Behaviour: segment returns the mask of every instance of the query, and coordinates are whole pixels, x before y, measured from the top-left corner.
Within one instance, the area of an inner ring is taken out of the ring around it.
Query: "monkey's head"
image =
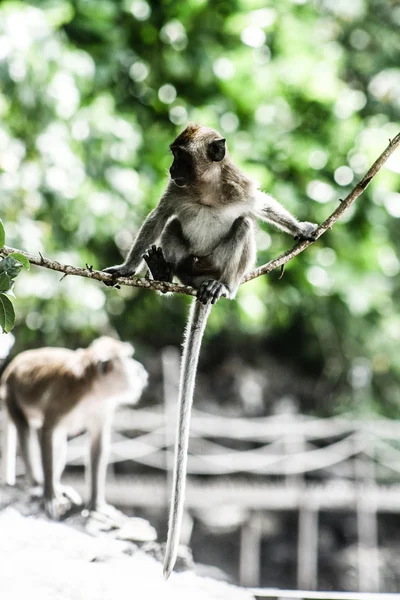
[[[93,341],[86,351],[87,355],[87,359],[97,373],[96,380],[102,395],[108,395],[115,398],[119,403],[135,404],[138,401],[143,390],[147,386],[148,375],[146,370],[141,363],[133,359],[134,348],[130,343],[121,341],[107,336],[103,336]]]
[[[178,136],[170,146],[170,149],[173,155],[173,161],[169,170],[171,181],[178,187],[183,188],[197,184],[208,177],[212,171],[221,166],[227,154],[226,141],[218,132],[210,128],[195,124],[191,124]]]

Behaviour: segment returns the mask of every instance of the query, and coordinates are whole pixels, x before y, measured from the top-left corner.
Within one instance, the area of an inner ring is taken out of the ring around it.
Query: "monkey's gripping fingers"
[[[115,278],[120,277],[129,277],[135,275],[135,270],[131,269],[128,265],[124,264],[120,264],[122,265],[117,265],[106,268],[102,270],[102,271],[111,275]],[[110,282],[103,282],[108,286],[114,286],[115,284],[112,279]]]
[[[215,280],[207,280],[200,285],[197,291],[197,300],[204,304],[211,302],[211,304],[215,304],[218,299],[222,297],[229,297],[229,291],[226,285],[219,281]]]
[[[161,248],[154,245],[146,251],[147,252],[142,256],[146,263],[154,280],[159,281],[172,282],[173,277],[172,264],[166,261]]]
[[[298,225],[299,231],[294,237],[295,240],[307,240],[314,241],[317,239],[316,232],[318,225],[310,222],[299,222]]]

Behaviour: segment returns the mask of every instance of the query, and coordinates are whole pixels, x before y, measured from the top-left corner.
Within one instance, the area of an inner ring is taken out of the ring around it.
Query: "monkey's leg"
[[[25,426],[18,425],[17,428],[20,445],[21,454],[23,459],[26,471],[26,476],[28,484],[32,489],[40,485],[40,476],[37,469],[33,454],[34,450],[33,447],[33,433],[29,425]]]
[[[173,276],[173,272],[171,263],[167,262],[164,257],[162,249],[154,245],[147,250],[146,254],[143,255],[143,259],[144,259],[148,267],[153,279],[159,281],[172,282]]]
[[[242,216],[236,219],[227,235],[222,240],[213,253],[213,258],[216,266],[220,266],[218,278],[214,279],[207,279],[198,286],[197,296],[198,300],[204,304],[210,302],[213,304],[222,296],[233,298],[237,291],[242,276],[255,260],[255,247],[253,239],[253,223],[248,217]]]
[[[17,428],[20,444],[21,454],[25,465],[27,482],[35,494],[35,488],[39,487],[42,480],[41,474],[37,464],[37,457],[35,443],[35,433],[29,425],[26,426],[17,426]]]
[[[59,428],[53,433],[53,450],[55,466],[54,467],[54,474],[55,490],[56,496],[60,504],[64,504],[66,508],[65,513],[75,506],[82,506],[83,504],[81,497],[71,486],[66,486],[61,484],[61,477],[66,465],[67,453],[67,434],[63,429]]]
[[[6,409],[3,412],[3,418],[0,437],[1,453],[2,481],[8,485],[14,486],[16,481],[16,466],[17,444],[17,430]]]
[[[104,417],[104,422],[97,428],[92,428],[90,433],[91,437],[89,469],[90,475],[90,498],[87,509],[96,511],[104,509],[107,505],[105,497],[105,488],[106,474],[109,456],[109,452],[111,432],[111,424],[108,417]]]
[[[41,462],[41,456],[39,440],[39,433],[36,428],[30,427],[29,442],[29,452],[34,483],[29,491],[32,498],[41,498],[43,495],[43,472]]]
[[[181,274],[177,267],[183,260],[187,258],[189,250],[187,242],[184,237],[181,224],[178,218],[173,218],[165,227],[162,234],[160,242],[161,248],[152,247],[144,257],[143,257],[148,265],[154,279],[162,281],[172,282],[175,267],[177,276],[182,280]]]
[[[166,261],[172,265],[175,270],[175,272],[182,281],[181,274],[179,271],[179,265],[189,257],[189,244],[184,236],[181,224],[178,218],[174,217],[171,221],[170,220],[164,229],[160,242]]]
[[[102,422],[91,425],[90,430],[91,441],[90,448],[89,464],[90,486],[90,497],[87,507],[91,514],[92,518],[103,523],[108,528],[119,528],[126,524],[128,519],[126,515],[111,505],[107,504],[105,496],[105,491],[106,475],[109,458],[109,454],[111,433],[111,415],[105,415]],[[157,537],[157,533],[150,523],[144,519],[130,517],[129,520],[131,535],[134,535],[131,539],[143,542],[154,541]]]
[[[40,432],[40,440],[42,464],[44,476],[44,492],[43,490],[45,512],[51,519],[58,519],[60,515],[59,514],[55,491],[54,472],[53,439],[54,427],[45,423],[44,423]]]
[[[10,389],[7,390],[6,402],[8,413],[15,425],[17,432],[21,454],[24,463],[26,479],[29,486],[33,488],[39,484],[40,479],[37,478],[37,470],[33,459],[32,436],[33,433],[25,415],[18,404]]]
[[[61,433],[57,430],[53,423],[48,423],[44,422],[40,434],[40,441],[43,471],[44,475],[44,506],[46,514],[52,519],[57,520],[67,515],[71,508],[71,502],[68,496],[61,493],[61,489],[57,477],[57,443],[61,438]]]

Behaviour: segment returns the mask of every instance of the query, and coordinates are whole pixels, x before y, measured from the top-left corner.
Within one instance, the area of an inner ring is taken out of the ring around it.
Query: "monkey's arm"
[[[116,276],[130,276],[135,274],[141,264],[143,256],[147,249],[159,239],[168,220],[172,216],[173,211],[167,196],[165,194],[161,199],[159,204],[147,217],[142,225],[134,242],[123,264],[108,267],[103,271]]]
[[[255,196],[255,204],[253,210],[255,216],[265,221],[273,223],[277,227],[293,236],[296,239],[304,239],[315,240],[315,232],[317,228],[316,224],[308,222],[303,222],[299,221],[286,209],[276,200],[270,195],[257,190]]]

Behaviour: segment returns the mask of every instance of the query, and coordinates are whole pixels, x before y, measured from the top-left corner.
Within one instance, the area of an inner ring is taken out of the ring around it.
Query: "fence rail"
[[[319,591],[294,590],[270,589],[253,588],[249,590],[255,597],[260,599],[265,598],[280,600],[348,600],[400,600],[400,594],[394,593],[366,593]]]
[[[242,509],[239,576],[242,585],[249,587],[259,584],[261,573],[261,544],[266,528],[265,511],[298,511],[297,587],[315,590],[318,584],[319,511],[354,511],[358,536],[358,584],[361,594],[329,592],[301,592],[259,589],[256,594],[258,598],[341,600],[377,600],[400,598],[400,595],[367,593],[380,590],[377,516],[379,512],[400,513],[400,423],[388,419],[370,420],[335,418],[320,419],[298,414],[283,414],[258,418],[227,417],[193,410],[188,465],[188,483],[186,505],[188,511],[232,504]],[[167,507],[170,494],[169,472],[172,459],[172,449],[175,432],[176,392],[179,374],[179,357],[166,351],[163,355],[165,407],[135,410],[122,408],[115,414],[110,463],[117,463],[130,460],[159,470],[158,476],[134,477],[113,476],[107,484],[108,501],[124,506]],[[81,466],[85,462],[87,442],[81,435],[70,442],[68,452],[68,463]],[[3,446],[3,463],[10,466],[4,480],[11,481],[15,476],[15,455],[4,462],[6,442]],[[83,478],[71,480],[78,490],[83,488]],[[8,439],[12,441],[12,430],[6,428]]]

